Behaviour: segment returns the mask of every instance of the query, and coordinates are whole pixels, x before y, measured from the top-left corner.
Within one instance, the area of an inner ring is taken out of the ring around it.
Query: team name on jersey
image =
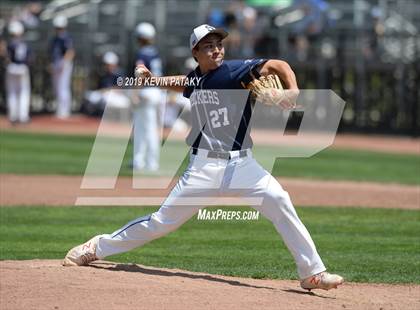
[[[208,90],[195,90],[190,97],[190,101],[192,106],[196,104],[210,104],[219,105],[219,101],[218,94],[216,91]]]

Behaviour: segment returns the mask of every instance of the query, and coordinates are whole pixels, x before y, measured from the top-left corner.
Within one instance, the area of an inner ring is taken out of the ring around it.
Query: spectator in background
[[[251,7],[245,7],[242,12],[243,16],[242,30],[243,34],[242,53],[241,57],[246,58],[251,58],[255,56],[255,51],[254,49],[256,40],[258,35],[257,30],[256,23],[257,17],[257,13],[255,9]]]
[[[226,29],[229,35],[224,41],[226,49],[226,53],[227,57],[232,58],[239,58],[241,54],[241,47],[242,37],[240,27],[236,15],[232,12],[228,11],[225,15],[225,21]]]
[[[23,22],[25,26],[29,28],[33,28],[38,27],[40,20],[39,21],[39,16],[42,10],[42,5],[40,1],[31,1],[25,5],[20,13],[19,19]]]
[[[24,123],[29,121],[30,96],[31,92],[30,87],[30,78],[28,65],[30,57],[30,51],[27,43],[23,40],[24,26],[19,21],[11,21],[8,28],[11,38],[7,45],[8,63],[6,71],[6,87],[7,97],[8,117],[11,123],[15,123],[19,122]]]
[[[382,9],[378,6],[374,6],[370,11],[370,15],[371,19],[366,22],[366,31],[362,43],[362,51],[366,59],[373,60],[380,60],[382,52],[380,43],[384,37],[385,32],[384,15]]]
[[[23,24],[25,28],[30,29],[38,27],[40,21],[39,16],[43,8],[40,1],[23,1],[14,5],[12,10],[11,19],[19,21]]]
[[[291,49],[288,59],[290,60],[305,61],[314,57],[319,57],[311,54],[316,50],[316,45],[320,36],[324,30],[328,22],[327,16],[327,12],[329,5],[325,0],[294,0],[292,7],[294,10],[303,12],[303,18],[294,23],[294,24],[288,38]]]
[[[229,37],[226,38],[224,42],[227,47],[226,50],[229,51],[228,56],[236,58],[251,58],[255,56],[255,43],[258,36],[257,25],[257,11],[253,8],[249,6],[242,0],[233,1],[225,13],[225,18],[224,22],[226,29],[229,33]]]
[[[75,53],[72,39],[66,30],[68,24],[67,17],[58,14],[53,20],[53,24],[56,33],[50,44],[50,53],[52,65],[52,76],[57,105],[56,116],[64,119],[69,117],[71,113],[72,98],[71,91],[71,79],[73,64]]]
[[[218,28],[221,27],[221,28],[225,27],[225,15],[223,11],[217,8],[213,8],[208,14],[206,19],[206,23]]]
[[[143,170],[148,171],[155,171],[159,169],[160,141],[158,129],[159,112],[163,101],[161,90],[155,87],[145,87],[137,91],[137,101],[134,105],[133,117],[134,127],[134,142],[133,165],[133,169],[139,171]],[[156,76],[162,76],[162,63],[157,49],[154,44],[156,32],[154,26],[148,23],[140,23],[136,28],[136,35],[139,47],[136,58],[136,65],[143,64]]]
[[[323,0],[294,0],[293,6],[298,9],[302,9],[304,13],[304,17],[294,26],[294,32],[299,33],[303,33],[307,35],[310,39],[319,35],[324,29],[327,22],[326,17],[326,13],[329,7],[328,3]]]

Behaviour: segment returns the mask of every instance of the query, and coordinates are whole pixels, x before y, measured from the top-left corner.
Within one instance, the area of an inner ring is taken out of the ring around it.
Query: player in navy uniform
[[[159,122],[159,113],[162,102],[162,94],[161,90],[155,87],[147,87],[142,89],[138,90],[138,103],[137,101],[133,112],[134,134],[133,163],[133,169],[139,171],[155,171],[159,169],[160,140],[158,132]],[[154,42],[156,32],[154,26],[148,23],[140,23],[136,28],[136,34],[139,45],[139,49],[136,56],[136,65],[143,65],[149,69],[155,76],[162,76],[162,63],[157,49]]]
[[[191,147],[190,164],[159,210],[151,215],[134,220],[111,234],[98,235],[87,242],[70,250],[64,260],[63,265],[84,265],[94,260],[133,249],[176,229],[194,215],[202,207],[199,203],[201,198],[214,198],[221,195],[237,195],[249,201],[261,197],[261,204],[251,206],[260,212],[271,221],[289,249],[295,260],[303,289],[332,289],[343,283],[343,278],[327,272],[308,231],[298,217],[288,194],[271,174],[262,168],[251,155],[252,140],[249,135],[249,122],[252,111],[252,101],[245,96],[243,106],[231,90],[240,89],[254,78],[260,75],[277,74],[292,94],[297,94],[298,90],[295,76],[289,65],[283,61],[258,59],[224,61],[224,49],[222,40],[228,35],[223,29],[217,29],[208,25],[202,25],[194,29],[190,39],[190,49],[199,66],[187,76],[165,77],[169,82],[175,80],[168,88],[174,90],[183,91],[185,96],[190,98],[192,109],[193,127],[186,141]],[[196,85],[186,87],[182,86],[188,77],[196,77],[200,82]],[[184,205],[185,198],[194,198],[198,205]],[[280,104],[284,107],[292,108],[295,104],[288,100]],[[152,75],[141,66],[145,77]]]
[[[12,37],[7,46],[8,58],[8,63],[6,71],[6,89],[7,95],[8,117],[11,123],[21,122],[23,123],[29,121],[30,96],[30,78],[28,65],[30,58],[30,50],[28,45],[22,38],[24,31],[23,25],[17,21],[12,21],[9,25],[8,30]]]
[[[70,116],[71,112],[72,97],[71,92],[71,77],[73,65],[73,59],[75,54],[73,46],[73,41],[72,39],[66,30],[68,22],[66,16],[59,15],[54,18],[53,23],[56,33],[50,44],[50,54],[52,66],[52,76],[57,105],[56,112],[56,116],[59,118],[66,118]]]
[[[127,110],[130,106],[129,98],[122,89],[115,89],[118,78],[124,75],[119,65],[119,57],[113,51],[108,51],[102,56],[103,65],[103,69],[100,75],[98,84],[96,90],[86,92],[84,96],[84,101],[81,108],[81,111],[91,115],[102,115],[106,106],[113,108]]]
[[[103,59],[104,69],[104,73],[100,76],[98,88],[101,89],[109,88],[114,87],[117,85],[117,78],[123,76],[123,72],[119,66],[119,58],[114,52],[108,51],[103,56],[102,61]]]

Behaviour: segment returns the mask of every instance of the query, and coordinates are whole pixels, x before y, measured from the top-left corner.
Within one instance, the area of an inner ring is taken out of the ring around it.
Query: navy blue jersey
[[[252,110],[253,106],[249,96],[249,92],[245,91],[242,82],[247,85],[254,77],[258,78],[259,74],[256,68],[267,60],[261,59],[251,59],[249,60],[225,60],[218,68],[203,75],[198,67],[187,76],[189,79],[194,78],[201,78],[200,84],[186,87],[184,92],[184,96],[190,99],[192,116],[192,128],[186,140],[187,144],[195,148],[201,148],[216,151],[226,151],[246,149],[252,147],[252,140],[249,133],[250,129],[249,123],[251,118]]]
[[[50,53],[51,61],[54,63],[60,62],[67,51],[68,50],[73,48],[73,41],[69,34],[65,31],[63,34],[57,35],[51,40],[50,47]]]
[[[100,77],[99,86],[100,89],[104,88],[108,88],[112,87],[117,86],[117,78],[123,76],[123,72],[120,70],[118,69],[112,72],[107,71],[104,75]]]
[[[13,40],[8,44],[7,49],[9,58],[12,63],[21,64],[28,64],[30,57],[30,50],[27,43],[22,40]]]
[[[151,45],[150,45],[142,47],[138,51],[136,57],[136,65],[143,64],[147,67],[146,68],[150,70],[154,76],[162,76],[162,62],[158,52],[157,48]]]

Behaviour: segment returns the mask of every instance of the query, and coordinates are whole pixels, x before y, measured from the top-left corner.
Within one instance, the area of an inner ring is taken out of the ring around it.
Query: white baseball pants
[[[30,96],[30,80],[29,71],[28,67],[24,64],[16,64],[12,63],[7,66],[6,75],[7,107],[8,105],[8,117],[10,121],[15,122],[13,121],[25,122],[29,120]]]
[[[111,234],[102,235],[98,243],[96,255],[100,258],[130,250],[167,234],[175,230],[198,212],[203,206],[199,205],[200,198],[211,197],[215,200],[219,196],[239,196],[245,199],[262,198],[262,204],[252,206],[272,222],[295,259],[299,276],[302,279],[326,270],[324,264],[319,256],[309,233],[298,217],[288,194],[274,178],[257,163],[248,149],[248,156],[240,158],[238,152],[231,152],[233,158],[229,160],[208,158],[205,151],[190,156],[190,164],[159,210],[150,215],[136,219]],[[191,199],[192,203],[185,203],[186,199]]]
[[[56,116],[60,118],[68,118],[71,113],[72,98],[71,91],[71,79],[73,64],[71,61],[63,60],[58,63],[53,65],[53,81],[54,89],[56,97],[57,105],[56,112]]]
[[[134,133],[133,158],[133,167],[139,170],[143,169],[150,170],[156,170],[159,168],[160,142],[160,136],[158,131],[159,107],[162,102],[162,94],[160,90],[156,88],[148,88],[140,91],[140,102],[133,112]]]

